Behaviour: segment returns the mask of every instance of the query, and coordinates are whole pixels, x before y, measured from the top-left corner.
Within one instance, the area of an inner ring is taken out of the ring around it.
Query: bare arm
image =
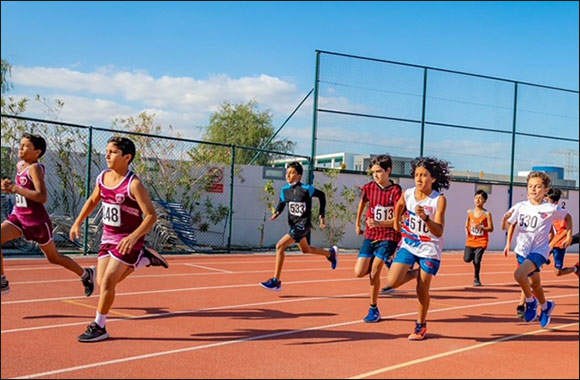
[[[29,173],[35,188],[35,190],[25,189],[10,180],[3,180],[3,189],[9,193],[18,194],[23,197],[39,203],[46,203],[48,196],[46,186],[44,179],[44,174],[39,164],[32,164],[29,169]]]
[[[358,206],[357,213],[357,217],[355,225],[356,231],[357,234],[360,235],[364,232],[361,227],[361,219],[364,212],[366,208],[367,202],[365,202],[361,199]]]
[[[92,213],[99,203],[101,199],[100,194],[100,189],[96,185],[90,197],[88,198],[72,226],[69,233],[69,237],[73,242],[80,237],[80,228],[85,219]]]
[[[491,212],[487,212],[487,226],[483,227],[483,230],[489,232],[493,232],[494,228],[493,220]]]
[[[406,208],[406,204],[404,198],[404,196],[401,196],[398,201],[395,207],[395,212],[393,224],[393,229],[394,227],[395,231],[400,232],[401,230],[401,217],[404,212],[405,212]]]
[[[507,229],[507,235],[506,244],[504,248],[504,256],[507,256],[510,250],[513,237],[515,228],[515,222],[514,224],[510,224]]]

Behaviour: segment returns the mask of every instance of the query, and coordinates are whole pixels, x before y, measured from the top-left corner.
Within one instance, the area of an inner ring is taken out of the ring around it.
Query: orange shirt
[[[480,224],[488,228],[487,219],[488,212],[484,211],[479,217],[475,217],[472,210],[468,210],[468,215],[469,221],[467,225],[468,231],[466,242],[466,246],[474,248],[482,247],[487,249],[489,240],[489,236],[488,232],[476,227],[476,226]]]
[[[566,230],[567,225],[565,219],[561,219],[563,220],[554,220],[553,223],[554,232],[555,236]],[[558,248],[563,248],[563,245],[566,240],[564,237],[563,239],[561,239],[559,243],[558,243],[553,247]]]

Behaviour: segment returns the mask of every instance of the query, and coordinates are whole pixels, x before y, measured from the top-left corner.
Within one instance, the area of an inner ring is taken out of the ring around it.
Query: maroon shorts
[[[140,260],[143,254],[143,249],[132,249],[129,253],[125,254],[121,254],[118,250],[116,244],[101,244],[98,255],[98,260],[109,256],[129,266],[134,267]]]
[[[32,226],[24,226],[16,214],[10,214],[6,221],[8,222],[20,230],[26,240],[37,242],[41,246],[47,245],[49,243],[53,240],[52,228],[52,224],[50,220],[44,223]]]

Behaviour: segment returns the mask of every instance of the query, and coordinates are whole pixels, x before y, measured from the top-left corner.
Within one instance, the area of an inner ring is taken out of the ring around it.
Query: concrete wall
[[[257,246],[260,240],[260,233],[258,228],[263,222],[265,212],[268,219],[271,214],[266,208],[266,203],[260,199],[265,193],[263,189],[266,182],[262,177],[262,167],[244,166],[241,176],[243,180],[236,178],[234,193],[234,210],[232,234],[232,242],[237,245]],[[452,182],[450,189],[444,192],[448,202],[446,216],[444,237],[445,241],[445,249],[463,250],[465,241],[464,227],[466,218],[466,210],[474,207],[473,200],[476,189],[476,183]],[[503,214],[507,211],[509,199],[508,195],[509,185],[492,185],[491,193],[485,207],[492,213],[495,229],[490,236],[489,250],[503,250],[506,235],[500,225]],[[288,231],[287,220],[287,209],[276,221],[266,221],[264,239],[264,246],[270,246],[275,245],[279,238]],[[346,232],[340,245],[345,248],[359,249],[364,237],[356,235],[354,225],[358,200],[353,207],[352,221],[347,227]],[[360,187],[370,180],[369,176],[344,173],[338,177],[336,184],[339,191],[344,186],[351,188]],[[562,199],[572,216],[574,223],[573,232],[579,231],[579,192],[570,190],[568,199]],[[513,204],[527,198],[525,187],[514,187]],[[318,230],[313,232],[312,239],[312,245],[325,246],[323,233]],[[404,190],[414,186],[413,180],[409,178],[402,178],[398,181]],[[315,172],[315,183],[326,183],[329,179],[321,172]],[[276,190],[275,198],[278,199],[280,189],[286,182],[282,180],[277,180],[273,183]],[[574,245],[569,251],[578,253],[578,246]]]

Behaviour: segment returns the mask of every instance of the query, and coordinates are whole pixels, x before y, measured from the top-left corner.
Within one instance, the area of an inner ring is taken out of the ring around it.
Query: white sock
[[[533,302],[534,301],[534,297],[529,297],[531,298],[526,298],[525,301],[528,302]]]
[[[96,323],[102,328],[104,328],[106,323],[106,320],[108,315],[106,314],[100,314],[98,311],[96,314],[95,323]]]

